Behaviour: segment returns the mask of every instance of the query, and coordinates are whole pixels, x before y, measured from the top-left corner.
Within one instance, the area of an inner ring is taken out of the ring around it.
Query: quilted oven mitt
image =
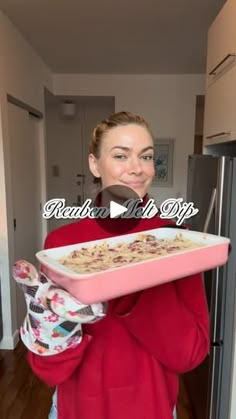
[[[27,314],[23,324],[20,330],[22,340],[28,349],[37,354],[45,356],[49,355],[53,355],[74,347],[82,341],[82,323],[93,323],[103,318],[106,313],[106,303],[100,303],[89,305],[82,304],[65,290],[57,286],[42,272],[38,272],[33,265],[23,260],[19,260],[14,264],[13,271],[13,277],[23,290],[27,307]]]

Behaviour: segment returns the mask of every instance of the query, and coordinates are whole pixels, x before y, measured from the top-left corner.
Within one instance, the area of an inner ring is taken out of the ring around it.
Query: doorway
[[[56,96],[46,91],[45,101],[46,117],[46,143],[47,165],[47,201],[53,199],[65,199],[65,206],[81,206],[85,200],[89,198],[93,199],[96,194],[96,190],[88,164],[89,145],[93,130],[97,123],[106,118],[115,111],[115,97],[107,97]],[[48,220],[48,232],[52,231],[61,226],[79,220],[73,219],[58,219],[53,217]]]

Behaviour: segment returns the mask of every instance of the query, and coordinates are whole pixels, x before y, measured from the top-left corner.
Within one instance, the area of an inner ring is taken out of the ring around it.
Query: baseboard
[[[0,343],[0,349],[3,350],[13,350],[16,346],[19,341],[19,331],[20,330],[16,329],[13,334],[12,336],[7,336],[3,337],[3,338]]]

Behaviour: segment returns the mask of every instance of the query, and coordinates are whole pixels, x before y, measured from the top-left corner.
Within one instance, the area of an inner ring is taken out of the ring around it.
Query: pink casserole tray
[[[44,250],[37,253],[36,257],[44,267],[44,271],[53,281],[61,286],[83,303],[88,304],[105,301],[124,295],[171,281],[175,280],[220,266],[226,263],[228,258],[228,249],[230,241],[228,238],[204,233],[174,228],[159,228],[141,232],[119,236],[112,238],[93,241],[67,246]],[[149,260],[134,263],[120,267],[99,272],[86,274],[79,274],[67,268],[58,262],[58,259],[69,254],[74,250],[78,250],[82,247],[89,247],[106,242],[111,246],[121,242],[129,243],[136,239],[140,233],[150,234],[155,235],[159,239],[167,238],[174,239],[178,233],[196,243],[204,244],[204,247],[187,250]]]

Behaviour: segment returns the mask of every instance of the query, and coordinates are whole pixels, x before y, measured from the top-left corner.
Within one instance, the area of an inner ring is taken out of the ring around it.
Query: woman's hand
[[[41,272],[37,272],[36,268],[31,264],[23,260],[19,260],[14,264],[13,271],[13,277],[23,290],[27,307],[27,314],[24,322],[20,330],[22,340],[29,350],[40,355],[53,355],[74,347],[80,343],[82,339],[82,323],[93,323],[103,318],[106,314],[106,305],[102,303],[87,305],[81,303],[63,289],[55,285],[48,276]]]

